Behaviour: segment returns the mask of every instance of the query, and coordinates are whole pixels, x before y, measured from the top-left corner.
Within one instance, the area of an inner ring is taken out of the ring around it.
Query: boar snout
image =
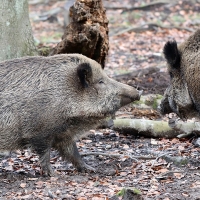
[[[172,108],[171,108],[167,97],[165,97],[161,100],[161,104],[158,106],[157,110],[158,108],[158,110],[161,114],[162,115],[168,114],[172,112],[173,112]]]

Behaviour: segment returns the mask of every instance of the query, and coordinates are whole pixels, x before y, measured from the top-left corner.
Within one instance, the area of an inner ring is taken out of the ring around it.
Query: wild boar
[[[200,28],[184,42],[178,46],[176,41],[168,41],[165,45],[163,51],[165,57],[168,65],[168,70],[171,78],[171,82],[169,86],[166,90],[163,98],[160,105],[160,110],[162,114],[166,114],[172,112],[176,113],[181,119],[185,119],[193,117],[199,118],[200,110]]]
[[[71,161],[78,171],[82,171],[89,167],[81,158],[75,142],[77,138],[79,138],[87,131],[96,127],[107,117],[112,114],[121,107],[135,100],[139,100],[141,94],[135,88],[118,82],[108,77],[98,63],[82,55],[76,54],[69,54],[65,55],[58,55],[50,57],[28,57],[6,61],[0,63],[0,150],[9,150],[22,149],[29,146],[39,155],[42,170],[44,175],[52,175],[53,173],[50,163],[50,151],[51,147],[56,148],[63,159]]]

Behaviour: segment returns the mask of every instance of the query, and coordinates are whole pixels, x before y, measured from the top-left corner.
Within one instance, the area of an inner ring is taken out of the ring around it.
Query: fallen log
[[[200,122],[185,122],[181,121],[175,122],[175,126],[173,123],[173,127],[170,126],[167,121],[156,121],[144,119],[123,119],[115,118],[114,123],[113,130],[120,131],[118,132],[133,134],[138,135],[142,135],[148,137],[153,137],[158,138],[160,137],[165,138],[169,138],[180,137],[178,138],[187,137],[191,135],[191,134],[195,134],[200,136]]]

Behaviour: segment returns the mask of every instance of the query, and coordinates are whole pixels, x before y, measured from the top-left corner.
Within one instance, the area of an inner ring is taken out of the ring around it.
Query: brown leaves
[[[194,169],[196,168],[190,164],[185,167],[187,168],[181,169],[159,157],[162,154],[173,156],[174,153],[175,157],[181,153],[182,156],[189,156],[189,152],[195,157],[194,153],[198,153],[199,149],[192,148],[191,141],[187,140],[173,139],[145,139],[143,138],[135,139],[129,136],[114,134],[112,130],[106,130],[103,132],[93,130],[91,136],[82,140],[78,144],[79,149],[83,152],[88,152],[92,151],[116,154],[122,155],[119,157],[95,156],[92,155],[85,157],[86,162],[97,169],[96,173],[91,172],[85,173],[77,173],[77,171],[73,169],[69,170],[58,170],[55,177],[48,178],[36,177],[24,178],[20,179],[19,177],[11,181],[11,190],[6,190],[6,197],[15,195],[19,198],[27,199],[36,198],[46,199],[44,198],[60,199],[64,198],[75,199],[107,199],[115,195],[124,188],[130,186],[139,189],[144,196],[155,199],[158,196],[162,196],[164,200],[169,197],[161,195],[169,193],[170,188],[174,185],[183,186],[197,190],[199,189],[200,174],[196,173],[190,174],[184,170],[188,169],[191,173],[190,166]],[[30,153],[24,152],[27,156],[26,158],[18,152],[16,157],[13,156],[7,160],[3,161],[3,165],[7,162],[11,166],[16,163],[16,159],[20,158],[23,162],[23,166],[26,166],[35,155]],[[137,161],[131,159],[128,155],[145,156],[151,156],[144,152],[148,149],[150,149],[154,152],[158,152],[157,156],[153,154],[154,158],[153,160],[148,160],[140,159]],[[53,166],[59,163],[61,168],[65,168],[66,163],[62,161],[58,158],[51,161]],[[179,189],[181,197],[185,197],[190,194],[186,191]],[[9,178],[2,180],[2,184],[8,185],[10,182]],[[31,164],[29,169],[35,165]],[[109,149],[105,148],[109,146]]]

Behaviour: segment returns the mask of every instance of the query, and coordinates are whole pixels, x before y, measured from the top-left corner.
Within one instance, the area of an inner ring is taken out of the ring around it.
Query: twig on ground
[[[164,153],[166,154],[159,155],[161,153],[157,151],[155,151],[147,150],[147,153],[152,154],[157,156],[158,154],[159,156],[158,158],[162,158],[163,159],[167,162],[171,162],[175,165],[178,166],[182,166],[187,164],[189,160],[187,160],[189,159],[181,156],[173,156],[175,155],[170,156],[169,153]]]
[[[194,30],[190,28],[177,26],[176,25],[170,26],[163,26],[159,24],[155,23],[145,23],[145,24],[139,27],[130,27],[121,31],[117,33],[112,34],[109,36],[115,36],[123,34],[127,32],[134,32],[138,33],[143,32],[149,30],[155,30],[155,28],[159,28],[158,27],[166,29],[172,29],[185,30],[189,32],[194,32]]]
[[[135,10],[145,10],[143,11],[154,9],[156,6],[156,8],[162,6],[166,4],[171,3],[170,1],[154,1],[156,2],[152,2],[145,5],[133,7],[119,6],[120,7],[109,6],[105,6],[106,9],[115,10],[123,9],[122,10],[124,11],[121,13],[129,12]]]
[[[166,155],[170,153],[163,153],[165,154],[158,155],[154,161],[153,162],[151,166],[152,168],[157,160],[158,161],[159,158],[161,158]],[[160,153],[155,153],[158,154]]]
[[[165,180],[171,176],[174,176],[175,173],[185,173],[182,171],[168,171],[164,173],[163,173],[158,176],[155,177],[155,179],[162,180],[164,179]]]
[[[127,156],[132,159],[136,161],[137,163],[138,161],[138,159],[149,160],[155,159],[155,157],[143,156],[133,156],[129,154],[113,154],[109,153],[95,152],[83,152],[85,153],[81,153],[81,156],[96,155],[96,156],[99,155],[111,157],[123,157]]]

